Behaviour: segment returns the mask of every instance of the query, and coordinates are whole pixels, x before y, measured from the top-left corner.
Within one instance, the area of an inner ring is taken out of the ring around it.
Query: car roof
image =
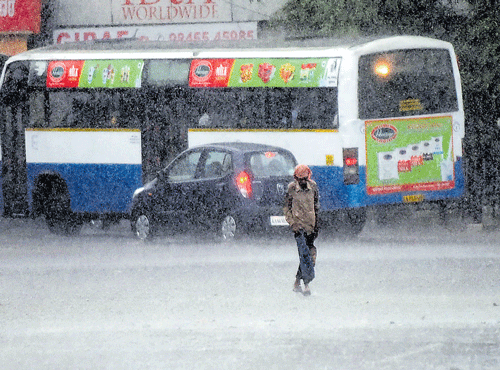
[[[199,148],[204,147],[218,148],[227,149],[234,151],[246,152],[257,151],[283,151],[290,152],[283,148],[275,146],[263,144],[254,143],[246,142],[221,142],[219,143],[213,143],[196,146]]]

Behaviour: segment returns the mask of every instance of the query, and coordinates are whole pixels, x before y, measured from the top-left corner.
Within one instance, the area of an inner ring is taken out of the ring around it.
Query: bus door
[[[144,107],[143,115],[141,119],[142,147],[143,181],[147,182],[153,179],[162,167],[163,148],[164,144],[167,140],[165,133],[165,128],[169,123],[168,107],[164,106],[156,94],[150,94],[146,93],[141,96]]]
[[[28,93],[28,76],[29,70],[27,62],[15,62],[10,65],[6,72],[4,83],[2,89],[2,113],[3,120],[1,136],[2,138],[2,173],[3,211],[5,216],[27,216],[28,212],[26,162],[25,139],[25,129],[29,114]]]
[[[143,95],[141,100],[145,103],[144,114],[142,118],[142,146],[143,178],[145,182],[152,180],[157,174],[162,169],[183,150],[187,148],[187,126],[185,123],[186,117],[186,96],[178,88],[167,88],[160,90],[152,89]]]

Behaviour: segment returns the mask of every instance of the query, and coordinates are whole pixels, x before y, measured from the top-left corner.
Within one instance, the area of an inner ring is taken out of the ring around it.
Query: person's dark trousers
[[[295,233],[295,237],[297,244],[300,262],[296,277],[298,279],[302,279],[304,282],[304,284],[308,284],[315,278],[314,265],[313,260],[312,260],[310,248],[315,248],[313,244],[315,238],[314,234],[307,235],[303,230],[299,230],[301,231]]]

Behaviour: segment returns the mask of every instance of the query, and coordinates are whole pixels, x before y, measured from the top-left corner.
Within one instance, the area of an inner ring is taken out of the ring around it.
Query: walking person
[[[317,185],[311,178],[312,172],[307,165],[300,164],[295,168],[294,175],[294,181],[289,184],[285,197],[284,213],[286,220],[290,225],[295,237],[297,244],[300,262],[296,276],[293,290],[296,292],[301,292],[305,295],[311,295],[309,284],[314,278],[315,274],[314,270],[317,252],[314,242],[318,233],[317,221],[318,223],[319,198]],[[301,279],[304,284],[304,290],[302,290],[301,283]]]

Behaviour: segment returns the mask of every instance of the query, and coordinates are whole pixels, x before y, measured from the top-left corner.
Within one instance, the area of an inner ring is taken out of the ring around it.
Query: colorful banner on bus
[[[341,58],[302,58],[296,59],[256,58],[254,59],[196,59],[191,62],[189,73],[189,86],[195,88],[238,87],[336,87],[338,83],[338,76]],[[46,87],[51,88],[140,88],[144,64],[144,60],[117,60],[68,60],[52,61],[48,64]]]
[[[47,88],[96,88],[100,87],[113,88],[137,88],[141,87],[141,82],[144,60],[65,60],[61,61],[53,61],[49,63],[47,73]]]
[[[366,121],[365,126],[365,134],[367,158],[367,193],[371,195],[385,194],[406,191],[427,191],[453,189],[455,185],[452,125],[452,116],[406,119],[398,119]]]
[[[338,82],[338,75],[341,58],[311,58],[289,59],[274,59],[270,58],[262,59],[201,59],[192,61],[189,77],[189,86],[194,87],[324,87],[336,87]]]

